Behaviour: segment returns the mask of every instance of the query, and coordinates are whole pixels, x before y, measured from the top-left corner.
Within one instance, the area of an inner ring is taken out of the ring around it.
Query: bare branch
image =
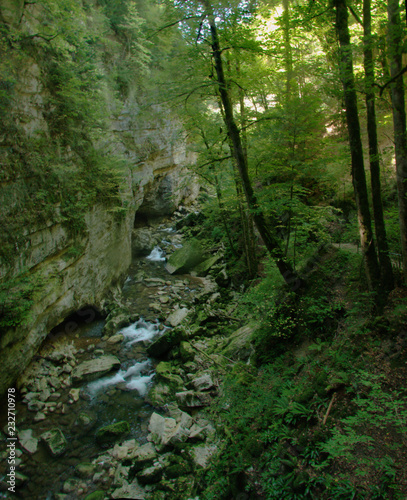
[[[202,17],[203,16],[199,16],[193,15],[195,16],[188,16],[181,19],[175,21],[163,26],[157,30],[152,33],[153,34],[146,38],[149,39],[150,39],[154,36],[168,28],[169,28],[178,24],[184,21],[191,19],[197,19]]]

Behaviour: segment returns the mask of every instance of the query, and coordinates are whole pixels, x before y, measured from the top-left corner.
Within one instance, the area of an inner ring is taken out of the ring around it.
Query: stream
[[[69,491],[69,481],[74,474],[74,468],[80,463],[88,463],[105,452],[96,441],[95,434],[101,427],[123,421],[130,422],[130,433],[126,436],[127,440],[135,439],[140,445],[146,442],[148,421],[155,408],[148,403],[148,392],[154,383],[155,361],[147,357],[146,346],[168,328],[162,320],[178,307],[186,307],[203,286],[199,279],[188,275],[171,276],[165,269],[166,250],[170,251],[181,246],[181,237],[172,228],[162,225],[154,230],[162,241],[148,256],[134,259],[122,289],[122,300],[134,319],[133,323],[118,330],[109,337],[104,337],[105,320],[99,319],[89,322],[84,321],[71,332],[52,336],[45,342],[40,351],[27,370],[27,380],[44,395],[43,402],[33,404],[30,399],[33,389],[22,390],[17,397],[17,432],[25,431],[35,439],[24,447],[19,433],[18,469],[17,496],[7,492],[5,480],[7,452],[3,438],[0,445],[1,469],[0,498],[47,499],[59,498],[72,499],[83,498],[95,488],[94,482],[85,477],[73,491]],[[92,381],[73,383],[69,376],[73,368],[84,361],[104,355],[118,356],[121,364],[120,368]],[[53,428],[60,428],[67,441],[66,451],[60,456],[53,456],[39,436]],[[0,413],[0,427],[5,433],[6,419],[5,404]],[[28,450],[32,445],[35,449]]]

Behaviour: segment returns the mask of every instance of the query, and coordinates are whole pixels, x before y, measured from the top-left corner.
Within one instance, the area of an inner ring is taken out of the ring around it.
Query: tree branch
[[[382,86],[377,83],[374,83],[374,85],[380,88],[380,98],[386,88],[387,87],[401,76],[406,72],[407,72],[407,66],[406,66],[398,73],[392,78]]]
[[[363,26],[363,22],[361,20],[359,16],[356,12],[352,6],[348,5],[347,6],[348,8],[351,13],[357,22],[362,26]]]
[[[169,24],[163,26],[157,30],[153,32],[151,36],[147,37],[147,39],[151,39],[154,35],[156,35],[162,31],[163,31],[166,29],[176,25],[184,21],[191,19],[197,19],[203,17],[194,15],[192,16],[188,16],[170,23],[167,23]]]

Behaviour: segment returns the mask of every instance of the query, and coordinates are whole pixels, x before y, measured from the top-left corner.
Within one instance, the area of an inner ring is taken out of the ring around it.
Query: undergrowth
[[[308,278],[308,287],[300,297],[290,296],[281,302],[281,286],[271,286],[274,270],[244,297],[245,315],[254,304],[253,316],[265,318],[255,340],[257,358],[248,364],[237,363],[224,381],[221,397],[209,408],[222,436],[222,446],[215,461],[201,479],[202,498],[206,500],[237,498],[245,498],[274,500],[339,499],[401,499],[406,497],[406,448],[407,406],[405,384],[407,377],[407,342],[404,327],[407,300],[403,291],[389,297],[388,308],[378,317],[372,294],[364,293],[359,281],[360,255],[328,249]]]

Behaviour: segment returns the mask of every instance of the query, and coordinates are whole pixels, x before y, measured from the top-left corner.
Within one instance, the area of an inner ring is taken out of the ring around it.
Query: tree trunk
[[[224,112],[224,120],[232,146],[232,153],[236,161],[248,205],[253,215],[254,222],[265,244],[268,251],[275,262],[283,278],[292,291],[298,292],[301,286],[302,281],[294,271],[291,265],[285,261],[282,251],[275,237],[266,222],[265,217],[259,206],[249,178],[247,164],[243,149],[239,131],[234,118],[232,105],[225,79],[217,29],[211,5],[209,0],[201,0],[207,12],[211,33],[211,43],[216,72],[217,82]]]
[[[364,166],[363,153],[357,104],[357,98],[354,83],[352,53],[348,25],[348,14],[345,0],[335,0],[336,16],[336,28],[340,45],[340,72],[344,90],[344,95],[351,156],[352,172],[352,178],[357,208],[360,238],[362,251],[364,256],[365,268],[369,290],[376,290],[379,279],[379,270],[371,226],[371,222]]]
[[[407,200],[406,196],[407,180],[407,152],[406,119],[403,76],[399,76],[391,85],[391,93],[393,112],[393,118],[397,181],[400,231],[403,269],[404,281],[407,282]],[[388,36],[387,43],[390,62],[391,78],[394,78],[402,69],[402,34],[400,18],[400,8],[398,0],[388,0]]]
[[[377,135],[375,104],[375,96],[373,87],[375,81],[372,44],[371,21],[371,0],[363,0],[364,55],[365,85],[366,94],[367,125],[369,148],[373,210],[380,268],[380,275],[381,283],[385,290],[390,291],[394,286],[393,272],[390,258],[383,213],[381,189],[379,153]]]

